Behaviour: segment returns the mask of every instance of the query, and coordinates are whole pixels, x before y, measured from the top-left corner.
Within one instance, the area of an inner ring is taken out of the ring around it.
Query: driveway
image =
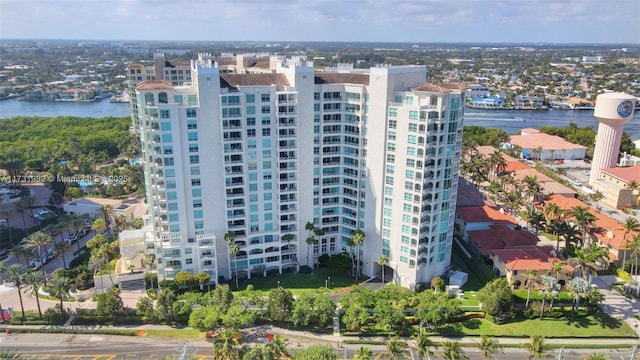
[[[615,290],[610,290],[613,283],[618,280],[616,276],[608,275],[603,275],[595,278],[593,282],[604,296],[604,301],[600,306],[603,310],[606,313],[614,318],[624,321],[640,336],[640,320],[634,317],[640,313],[640,303],[638,300],[626,298]]]

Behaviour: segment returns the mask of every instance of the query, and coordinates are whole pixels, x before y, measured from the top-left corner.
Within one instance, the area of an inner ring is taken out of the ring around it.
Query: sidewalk
[[[640,301],[633,299],[629,299],[614,290],[610,290],[613,284],[616,280],[616,276],[610,275],[603,275],[594,278],[593,283],[604,296],[604,301],[600,306],[604,312],[614,318],[619,319],[625,322],[640,336],[640,321],[635,316],[640,314]]]

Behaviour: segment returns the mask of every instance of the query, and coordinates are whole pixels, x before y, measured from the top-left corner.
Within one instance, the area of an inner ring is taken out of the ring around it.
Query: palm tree
[[[65,252],[71,248],[71,244],[70,244],[65,241],[61,241],[54,244],[54,252],[55,256],[62,255],[64,269],[67,269]]]
[[[240,353],[237,347],[241,344],[241,340],[238,336],[237,331],[230,329],[226,329],[218,334],[213,340],[213,347],[214,357],[217,359],[221,359],[240,360]]]
[[[237,266],[236,257],[240,250],[238,245],[235,242],[236,235],[234,231],[228,231],[224,236],[224,241],[227,242],[229,249],[229,254],[233,256],[233,264],[232,262],[235,277],[236,289],[238,288],[238,283]]]
[[[250,348],[246,345],[244,345],[240,352],[242,353],[241,358],[245,360],[274,360],[273,354],[270,349],[267,345],[263,346],[257,344]]]
[[[40,321],[42,318],[42,313],[39,298],[39,286],[41,283],[43,278],[42,277],[40,273],[36,271],[32,271],[27,273],[24,280],[26,284],[31,285],[35,294],[37,302],[38,311]]]
[[[377,261],[377,263],[381,266],[382,276],[382,283],[386,282],[385,281],[385,275],[384,273],[385,267],[388,263],[389,259],[388,258],[385,254],[381,254]]]
[[[64,318],[64,311],[63,300],[68,297],[69,293],[69,288],[71,283],[70,279],[63,276],[59,276],[54,278],[52,283],[50,287],[50,294],[55,297],[59,299],[60,303],[61,318]]]
[[[530,218],[533,211],[533,206],[535,202],[537,195],[541,192],[542,188],[536,176],[525,176],[524,181],[525,188],[525,192],[530,200],[529,213]]]
[[[467,360],[469,359],[465,354],[459,342],[453,341],[441,341],[441,347],[443,351],[441,356],[446,360]]]
[[[44,254],[44,250],[52,241],[51,236],[41,231],[38,231],[28,236],[27,241],[27,246],[34,249],[38,250],[40,260],[42,265],[41,268],[42,271],[44,284],[46,285],[46,275],[44,263],[45,263]]]
[[[546,353],[547,347],[544,341],[544,337],[539,335],[534,335],[530,337],[530,343],[524,344],[524,348],[530,352],[529,359],[532,360],[542,359],[546,357]]]
[[[623,244],[627,244],[630,234],[640,232],[640,221],[633,217],[628,217],[623,224],[624,235],[623,236]],[[625,269],[627,253],[626,249],[625,249],[623,258],[622,269]]]
[[[353,235],[352,240],[356,247],[356,280],[358,280],[360,272],[360,246],[364,243],[365,239],[365,235],[363,231],[359,228],[354,231]]]
[[[27,203],[24,198],[19,200],[14,204],[17,212],[20,213],[23,221],[23,225],[25,230],[25,232],[29,230],[28,229],[26,221],[25,213],[29,211],[31,205]]]
[[[593,353],[584,357],[583,360],[610,360],[610,357],[603,353]]]
[[[558,235],[557,247],[559,247],[559,240],[561,236],[565,243],[565,249],[569,254],[573,253],[573,243],[578,240],[579,228],[575,225],[571,223],[563,222]],[[557,253],[559,253],[559,248],[557,248]]]
[[[525,308],[528,308],[529,306],[530,297],[532,286],[537,275],[537,271],[535,270],[527,270],[527,276],[526,280],[527,290],[527,299],[525,304]]]
[[[598,190],[593,193],[589,195],[589,199],[594,202],[596,209],[599,209],[599,202],[605,198],[605,196],[603,192],[599,190]]]
[[[92,230],[99,234],[103,232],[107,227],[107,226],[103,219],[96,219],[92,224]]]
[[[590,229],[591,225],[595,222],[596,218],[593,214],[591,214],[588,207],[582,206],[576,206],[571,209],[570,214],[575,220],[582,232],[583,233],[582,246],[585,246],[590,235]]]
[[[114,222],[113,219],[114,215],[114,211],[112,205],[106,204],[100,208],[100,212],[104,221],[109,232],[110,233],[112,233],[113,229]]]
[[[589,286],[587,282],[581,278],[577,277],[570,280],[568,284],[571,296],[573,297],[574,303],[572,309],[574,313],[578,310],[580,303],[581,298],[587,295],[589,291]]]
[[[542,295],[543,299],[540,314],[540,319],[542,321],[545,310],[545,304],[548,296],[554,296],[554,292],[557,291],[557,279],[551,276],[541,275],[541,281],[539,284],[538,292]]]
[[[150,274],[151,274],[151,269],[153,265],[155,262],[155,255],[153,254],[145,254],[143,258],[143,262],[147,269],[147,274],[149,274],[151,289],[153,292],[154,287],[153,282],[153,278]]]
[[[311,264],[309,263],[311,251],[311,246],[316,244],[318,242],[317,241],[314,235],[310,235],[305,241],[308,246],[307,257],[307,267],[308,265],[311,269],[311,273],[313,277],[313,268],[314,268],[313,264]]]
[[[481,341],[477,344],[481,352],[481,355],[484,360],[491,359],[497,359],[497,355],[504,353],[503,349],[500,347],[499,342],[492,337],[485,335],[481,335]]]
[[[77,244],[76,242],[78,253],[81,250],[80,245],[79,233],[81,229],[85,226],[85,224],[83,220],[77,216],[73,215],[70,219],[70,220],[69,224],[75,233],[78,237],[78,239]]]
[[[632,202],[635,194],[634,193],[638,190],[640,190],[640,182],[637,181],[637,180],[633,180],[626,184],[625,188],[631,190],[632,192],[631,201],[630,199],[629,207],[633,206],[632,205]]]
[[[0,212],[0,218],[5,220],[5,222],[7,229],[9,238],[9,242],[11,246],[13,246],[12,233],[10,222],[11,215],[12,217],[14,213],[14,210],[10,209],[6,209],[1,211]]]
[[[534,160],[536,160],[536,154],[537,156],[537,160],[540,161],[541,159],[541,155],[543,151],[543,149],[541,146],[535,147],[537,148],[532,149],[532,152],[534,156]]]
[[[424,359],[431,360],[430,356],[434,354],[431,350],[432,347],[436,348],[435,343],[430,340],[422,327],[420,327],[420,332],[413,337],[416,347],[417,352],[420,358],[420,359]]]
[[[638,259],[640,256],[640,234],[637,234],[633,239],[626,243],[624,247],[625,253],[630,250],[631,256],[634,261],[630,269],[630,274],[638,276]]]
[[[583,249],[576,249],[575,253],[575,257],[568,260],[568,263],[572,265],[577,271],[580,271],[583,278],[588,281],[589,286],[591,286],[592,277],[597,274],[597,266],[599,263],[606,264],[608,263],[608,252],[605,247],[601,247],[596,244],[592,244],[588,247]]]
[[[393,360],[397,360],[409,358],[405,352],[403,347],[403,343],[401,342],[397,336],[389,339],[386,343],[386,351],[377,355],[376,358],[383,358]]]
[[[13,264],[6,268],[5,272],[9,279],[14,282],[18,290],[19,299],[21,307],[22,315],[22,324],[24,324],[26,319],[25,318],[25,312],[23,303],[21,287],[23,280],[23,274],[26,272],[23,266],[19,264]]]
[[[29,261],[33,256],[33,251],[24,247],[20,245],[15,245],[9,250],[18,261],[23,260],[25,261],[25,265],[28,265]]]
[[[373,352],[368,348],[364,347],[360,347],[358,351],[354,354],[354,356],[353,360],[373,360]]]

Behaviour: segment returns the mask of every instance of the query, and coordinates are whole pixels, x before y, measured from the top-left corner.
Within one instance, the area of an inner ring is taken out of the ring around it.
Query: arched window
[[[438,97],[434,95],[430,97],[430,105],[437,105],[438,101]]]
[[[168,103],[168,97],[166,92],[160,92],[158,95],[158,102],[161,103],[165,104]]]

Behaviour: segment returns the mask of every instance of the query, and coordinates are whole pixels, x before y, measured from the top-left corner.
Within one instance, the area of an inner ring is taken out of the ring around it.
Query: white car
[[[579,180],[575,179],[574,178],[571,182],[574,186],[578,187],[582,186],[582,184]]]
[[[589,176],[590,174],[588,170],[583,170],[582,173],[584,176]]]

